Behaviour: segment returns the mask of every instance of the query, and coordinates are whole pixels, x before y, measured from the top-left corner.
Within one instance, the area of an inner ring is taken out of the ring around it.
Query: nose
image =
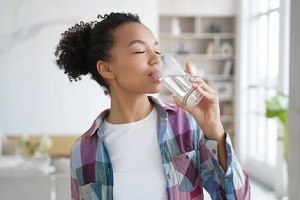
[[[158,61],[154,61],[152,64],[152,66],[156,65],[160,62]]]
[[[151,61],[151,65],[154,66],[154,65],[158,65],[162,62],[161,61],[160,55],[156,54],[155,54]]]

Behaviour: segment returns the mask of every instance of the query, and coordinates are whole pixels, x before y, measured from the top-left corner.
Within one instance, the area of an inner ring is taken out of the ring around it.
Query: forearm
[[[204,131],[203,129],[205,135],[208,139],[217,141],[218,143],[217,149],[218,157],[219,164],[221,165],[225,172],[226,172],[228,167],[227,164],[227,160],[226,141],[226,134],[221,123],[220,124],[213,126],[209,127],[204,127]]]
[[[249,178],[246,172],[243,171],[235,155],[229,135],[225,131],[224,133],[223,140],[205,140],[206,145],[202,150],[207,151],[207,150],[211,152],[211,156],[206,160],[204,160],[205,164],[202,164],[203,168],[202,171],[205,172],[201,175],[202,177],[204,186],[213,198],[211,199],[219,199],[220,197],[224,197],[220,199],[241,200],[250,200],[250,191]],[[211,171],[209,174],[207,171],[207,166],[209,162],[211,165]],[[218,166],[216,165],[216,161],[221,165]],[[217,175],[218,179],[213,178]],[[216,182],[213,185],[212,182]],[[219,195],[214,195],[217,193]],[[217,150],[217,152],[214,151]]]

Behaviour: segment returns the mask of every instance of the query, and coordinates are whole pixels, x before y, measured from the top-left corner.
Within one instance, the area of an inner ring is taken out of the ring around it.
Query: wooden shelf
[[[234,116],[221,115],[221,121],[224,122],[233,122],[234,120]]]
[[[174,55],[179,62],[183,65],[188,62],[192,64],[195,71],[202,78],[218,93],[221,112],[221,120],[229,131],[231,135],[234,135],[234,87],[235,79],[234,68],[235,54],[234,50],[236,37],[235,30],[235,16],[223,16],[217,15],[213,16],[189,15],[177,15],[175,14],[169,15],[164,14],[160,16],[160,30],[159,36],[160,46],[162,53],[169,53]],[[174,103],[172,96],[173,96],[165,87],[159,95],[164,101]]]
[[[235,34],[233,33],[182,33],[179,35],[174,35],[171,33],[160,33],[159,35],[160,39],[214,39],[218,38],[223,39],[235,39]]]
[[[202,78],[204,79],[212,81],[233,81],[234,77],[233,75],[228,75],[218,74],[216,75],[206,75]]]
[[[196,61],[207,60],[218,60],[222,61],[223,60],[234,59],[234,57],[230,56],[223,55],[219,53],[207,54],[194,53],[180,54],[176,53],[178,54],[175,54],[177,59],[184,60]]]

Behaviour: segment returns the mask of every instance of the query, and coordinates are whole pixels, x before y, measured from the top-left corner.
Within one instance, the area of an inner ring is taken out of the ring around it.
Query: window
[[[278,84],[280,84],[278,76],[279,68],[279,8],[279,0],[272,1],[264,0],[254,0],[256,1],[251,1],[252,15],[250,16],[251,34],[249,39],[251,40],[250,53],[251,61],[250,59],[249,76],[249,85],[256,86],[249,93],[249,127],[253,127],[252,131],[253,135],[249,135],[249,140],[252,146],[257,148],[252,148],[249,155],[253,159],[258,161],[269,167],[275,167],[277,160],[277,135],[278,125],[274,119],[266,119],[265,114],[265,107],[264,103],[274,91],[266,89],[269,88],[278,88]]]
[[[240,63],[245,65],[240,68],[246,76],[246,80],[241,80],[246,88],[245,95],[241,101],[241,108],[246,111],[241,116],[243,123],[247,128],[242,130],[246,131],[243,135],[247,150],[244,150],[243,158],[248,172],[252,175],[272,188],[274,187],[274,180],[270,177],[277,177],[279,172],[277,171],[278,157],[283,155],[282,148],[279,148],[278,136],[282,133],[282,128],[276,119],[267,119],[265,116],[265,100],[271,97],[276,91],[281,91],[287,94],[288,90],[288,37],[289,29],[287,19],[289,13],[287,9],[288,0],[246,0],[244,5],[240,5],[248,11],[240,15],[247,15],[245,24],[240,27],[246,27],[248,33],[241,31],[241,39],[244,40],[244,45],[247,49],[247,55],[240,55],[245,60]],[[243,54],[243,48],[240,53]]]

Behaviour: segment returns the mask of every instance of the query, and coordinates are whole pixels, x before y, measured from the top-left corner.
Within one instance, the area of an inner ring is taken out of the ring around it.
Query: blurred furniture
[[[70,179],[69,168],[69,155],[73,142],[80,136],[74,135],[52,135],[50,136],[53,142],[53,146],[49,152],[50,156],[45,156],[30,158],[25,158],[18,155],[17,145],[21,135],[15,135],[5,136],[3,133],[0,138],[1,143],[0,148],[1,148],[0,159],[0,200],[17,200],[21,199],[36,200],[66,200],[71,199]],[[31,136],[30,134],[30,139],[34,142],[40,139],[43,135],[37,135]]]
[[[9,140],[7,136],[0,130],[0,156],[5,155],[12,155],[16,154],[17,146],[15,142]]]
[[[0,179],[0,199],[7,200],[18,200],[22,199],[31,200],[51,200],[52,185],[52,181],[50,176],[41,175],[25,174],[22,176],[1,176]]]
[[[56,173],[54,179],[54,187],[56,198],[56,200],[71,200],[71,188],[70,177],[69,173]]]
[[[69,162],[69,158],[61,157],[57,157],[59,158],[54,158],[52,162],[53,166],[56,168],[56,172],[54,175],[54,188],[56,199],[57,200],[71,200],[71,188],[70,177],[69,168],[70,170]]]
[[[70,179],[69,170],[69,158],[65,157],[55,157],[51,159],[48,157],[41,157],[26,159],[19,156],[0,156],[0,200],[17,200],[22,199],[27,200],[67,200],[71,199]]]
[[[49,135],[53,143],[52,147],[51,148],[48,152],[52,157],[69,157],[70,153],[70,150],[73,144],[79,136],[80,135]],[[16,143],[20,139],[21,135],[10,135],[6,137],[8,138],[8,140],[13,142]],[[41,134],[39,135],[30,135],[30,140],[34,141],[34,142],[39,140],[43,135]]]
[[[0,199],[7,200],[17,200],[21,199],[36,200],[51,200],[52,184],[52,176],[50,175],[53,171],[54,168],[48,163],[37,163],[41,161],[33,161],[27,160],[21,157],[15,156],[0,156]]]

